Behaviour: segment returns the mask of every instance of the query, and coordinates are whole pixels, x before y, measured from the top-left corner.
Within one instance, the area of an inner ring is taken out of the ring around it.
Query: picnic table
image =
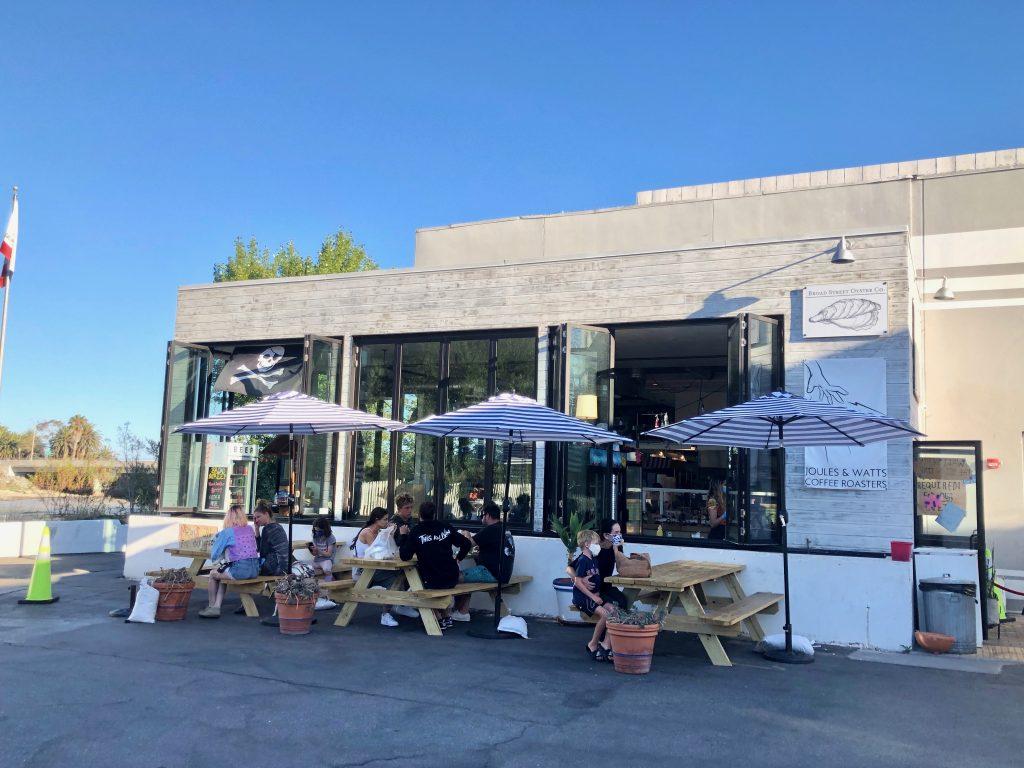
[[[178,557],[191,559],[191,564],[185,568],[193,578],[200,574],[205,570],[209,570],[205,566],[210,554],[209,548],[203,549],[183,547],[163,549],[166,553]],[[308,545],[308,541],[300,540],[292,541],[292,551],[298,551],[306,549]],[[334,570],[336,573],[347,571],[347,568],[339,568],[336,566]]]
[[[497,583],[460,583],[450,589],[425,589],[414,560],[388,559],[384,560],[350,557],[341,560],[344,566],[362,569],[354,587],[340,596],[344,604],[335,622],[335,626],[344,627],[348,625],[360,604],[408,606],[417,609],[427,635],[438,636],[444,635],[433,611],[448,608],[453,596],[477,592],[492,593],[498,588]],[[370,589],[371,582],[378,571],[399,571],[391,587],[384,589]],[[518,594],[521,585],[532,580],[530,576],[513,576],[508,583],[502,586],[503,594]],[[508,610],[502,605],[503,614]]]
[[[675,561],[654,566],[649,578],[609,577],[604,582],[621,587],[631,604],[639,599],[648,604],[653,603],[666,613],[664,629],[697,634],[712,663],[717,666],[731,666],[731,662],[720,640],[720,636],[737,637],[743,624],[752,640],[759,641],[765,636],[758,619],[759,614],[776,613],[783,595],[763,591],[747,596],[736,575],[745,569],[743,564],[690,561]],[[731,598],[705,597],[704,586],[720,580],[724,582]],[[683,607],[683,615],[670,613],[676,606]]]

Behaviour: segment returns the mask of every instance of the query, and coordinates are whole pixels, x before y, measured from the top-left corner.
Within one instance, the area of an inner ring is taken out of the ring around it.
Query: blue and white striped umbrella
[[[762,449],[802,446],[855,446],[907,437],[925,436],[903,420],[889,417],[866,408],[852,405],[831,405],[781,391],[777,391],[750,401],[711,412],[646,432],[647,436],[669,440],[682,444],[723,446]]]
[[[449,413],[431,416],[404,427],[400,431],[443,437],[457,437],[498,440],[517,443],[548,442],[574,442],[594,444],[628,443],[632,441],[616,433],[591,425],[586,422],[542,405],[530,398],[508,393],[496,395],[487,400]]]
[[[174,429],[174,433],[199,434],[210,434],[224,436],[285,434],[302,435],[370,430],[393,430],[403,426],[402,422],[395,421],[343,406],[326,402],[304,394],[288,391],[270,395],[257,402],[182,425]]]

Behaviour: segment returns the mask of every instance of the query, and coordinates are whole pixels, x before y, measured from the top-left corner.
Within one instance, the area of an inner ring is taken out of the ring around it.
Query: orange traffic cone
[[[52,595],[51,582],[51,535],[49,527],[44,524],[38,553],[33,568],[25,600],[18,600],[19,604],[47,604],[56,602],[59,598]]]

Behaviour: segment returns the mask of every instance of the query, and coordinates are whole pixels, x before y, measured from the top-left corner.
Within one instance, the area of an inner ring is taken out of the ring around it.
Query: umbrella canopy
[[[721,409],[649,431],[645,435],[685,444],[726,446],[759,449],[804,446],[862,446],[870,443],[923,435],[903,420],[889,417],[866,408],[850,405],[830,405],[778,390],[750,401]]]
[[[399,430],[440,437],[461,437],[527,443],[540,441],[551,442],[577,442],[595,445],[614,443],[632,443],[629,439],[540,404],[535,400],[518,395],[505,393],[497,395],[487,400],[452,412],[428,417],[413,424],[405,426]]]
[[[326,402],[297,392],[289,391],[270,395],[257,402],[178,426],[173,432],[191,434],[210,434],[224,436],[285,434],[302,435],[369,430],[393,430],[404,425],[402,423],[343,406]]]

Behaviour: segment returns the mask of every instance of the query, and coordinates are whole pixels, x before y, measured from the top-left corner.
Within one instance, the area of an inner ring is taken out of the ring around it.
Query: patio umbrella
[[[832,405],[812,400],[783,391],[776,391],[747,402],[710,412],[643,433],[643,434],[684,444],[769,449],[782,449],[786,447],[858,446],[901,438],[925,436],[903,420],[889,417],[860,405]],[[788,553],[787,514],[784,508],[779,509],[779,521],[781,525],[785,603],[785,626],[786,646],[784,651],[766,652],[766,656],[775,660],[796,663],[812,661],[812,657],[793,652],[790,607]]]
[[[188,434],[208,434],[224,436],[255,435],[288,435],[288,453],[290,460],[289,483],[289,565],[291,561],[291,545],[293,537],[293,500],[295,487],[294,463],[295,451],[295,436],[371,430],[391,430],[401,427],[402,423],[354,409],[331,403],[294,391],[287,391],[270,395],[257,402],[178,426],[173,432]]]
[[[630,439],[542,405],[535,400],[515,394],[498,394],[488,400],[449,413],[431,416],[399,430],[438,437],[456,437],[497,440],[521,444],[539,442],[574,442],[602,445],[616,443],[632,443]],[[492,639],[507,636],[499,632],[501,593],[500,575],[503,569],[505,533],[510,502],[509,498],[511,477],[512,451],[509,449],[506,470],[504,500],[500,522],[499,540],[502,544],[499,551],[498,578],[492,630],[471,632],[474,636]]]

